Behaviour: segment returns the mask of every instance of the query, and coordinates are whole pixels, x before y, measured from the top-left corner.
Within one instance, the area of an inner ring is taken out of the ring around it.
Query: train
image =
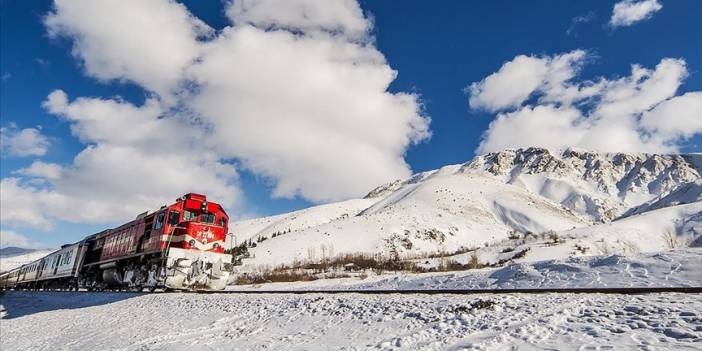
[[[155,211],[141,213],[133,220],[117,227],[90,235],[75,243],[63,245],[60,249],[32,262],[0,274],[0,289],[55,290],[80,290],[97,291],[110,290],[153,291],[157,289],[172,290],[223,290],[233,272],[232,256],[225,252],[225,244],[229,229],[229,218],[223,207],[216,203],[208,201],[204,194],[188,193]]]

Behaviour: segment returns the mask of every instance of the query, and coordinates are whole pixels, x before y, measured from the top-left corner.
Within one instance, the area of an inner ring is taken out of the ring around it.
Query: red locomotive
[[[185,195],[169,206],[164,206],[152,213],[145,212],[132,221],[115,228],[91,235],[77,243],[67,245],[41,259],[0,275],[0,288],[29,288],[50,289],[54,288],[98,290],[116,288],[121,289],[126,288],[135,290],[163,288],[169,289],[216,290],[224,289],[231,272],[231,256],[224,253],[229,217],[219,204],[207,201],[204,195],[191,193]]]

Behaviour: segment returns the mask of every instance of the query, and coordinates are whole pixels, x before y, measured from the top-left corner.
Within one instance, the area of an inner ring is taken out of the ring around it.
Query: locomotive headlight
[[[191,246],[195,246],[195,240],[191,239],[189,242],[190,247]]]

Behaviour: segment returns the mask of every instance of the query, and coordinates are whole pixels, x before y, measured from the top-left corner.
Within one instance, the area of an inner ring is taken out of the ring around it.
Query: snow
[[[362,279],[358,277],[333,279],[323,279],[309,282],[275,283],[252,285],[228,286],[228,290],[243,290],[247,291],[264,290],[403,290],[478,289],[538,289],[561,288],[614,288],[637,287],[702,287],[702,248],[689,248],[687,249],[625,256],[619,255],[569,257],[531,262],[523,261],[502,267],[463,271],[435,273],[391,273],[379,275],[370,274]]]
[[[4,256],[0,256],[0,272],[5,272],[37,260],[55,251],[54,249],[48,249],[46,250],[38,250],[30,252],[17,255]]]
[[[5,350],[155,350],[320,350],[337,349],[354,350],[367,349],[390,350],[509,350],[517,348],[521,350],[612,350],[625,349],[698,350],[702,339],[702,299],[697,295],[676,293],[639,295],[581,294],[421,295],[322,295],[265,294],[255,295],[225,294],[162,294],[10,292],[0,297],[3,317],[0,321],[0,349]]]
[[[657,209],[683,204],[688,204],[698,202],[702,202],[702,179],[696,179],[698,180],[682,184],[669,193],[658,197],[640,206],[633,208],[624,215],[629,215],[638,214]]]
[[[421,173],[377,187],[364,198],[316,206],[295,212],[231,223],[237,245],[245,241],[258,242],[238,270],[245,273],[298,261],[317,261],[346,253],[395,254],[424,267],[438,267],[443,260],[466,264],[475,256],[481,264],[494,267],[464,271],[427,273],[389,272],[350,272],[351,277],[300,282],[229,286],[232,291],[398,289],[513,289],[702,286],[702,262],[702,155],[603,154],[571,149],[555,155],[544,149],[530,148],[480,155],[470,162]],[[581,350],[642,349],[697,350],[702,342],[702,302],[700,295],[671,293],[635,295],[593,294],[408,295],[318,294],[163,294],[7,292],[0,296],[0,350],[108,349],[117,350],[384,349],[437,350],[577,349]],[[0,272],[38,259],[51,251],[0,258]],[[439,252],[443,257],[427,258]]]
[[[411,254],[442,251],[450,252],[472,247],[478,247],[506,239],[514,228],[527,232],[541,232],[551,229],[562,230],[586,226],[589,222],[552,201],[535,196],[525,190],[482,175],[460,175],[453,172],[437,172],[417,183],[407,185],[381,199],[362,199],[376,202],[362,211],[330,220],[320,220],[329,205],[307,209],[304,213],[295,213],[294,220],[269,219],[276,229],[261,230],[253,234],[245,230],[253,227],[248,223],[232,225],[234,234],[243,239],[262,235],[270,238],[249,249],[253,258],[244,261],[245,265],[272,265],[290,263],[296,260],[312,260],[343,253],[385,253],[395,251]],[[291,232],[272,238],[271,232],[292,228]],[[300,221],[323,223],[309,227],[300,227]]]
[[[417,174],[406,180],[398,180],[374,189],[365,198],[318,206],[286,214],[233,223],[232,230],[238,243],[248,240],[266,239],[249,250],[251,256],[243,260],[242,272],[302,261],[314,261],[347,253],[363,253],[382,256],[419,257],[441,252],[447,255],[471,249],[498,246],[502,248],[512,232],[540,234],[555,231],[566,242],[556,245],[530,244],[526,261],[582,255],[613,254],[634,254],[702,244],[702,210],[701,183],[702,159],[699,154],[669,155],[598,153],[572,149],[558,154],[537,148],[502,151],[479,156],[469,162]],[[584,248],[584,253],[573,252],[576,244]],[[481,249],[483,254],[494,254]]]
[[[610,252],[628,253],[662,251],[680,247],[693,246],[694,241],[699,241],[702,236],[702,200],[689,204],[667,207],[624,218],[613,222],[565,232],[565,235],[571,235],[582,238],[592,250],[594,254]]]

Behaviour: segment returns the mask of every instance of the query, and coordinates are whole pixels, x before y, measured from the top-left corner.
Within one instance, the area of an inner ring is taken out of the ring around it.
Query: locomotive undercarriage
[[[163,283],[163,279],[160,280],[162,260],[158,254],[153,254],[114,262],[88,267],[82,272],[77,279],[77,287],[91,291],[118,290],[141,291],[145,289],[152,291],[158,288],[164,288]]]
[[[91,291],[153,291],[157,289],[172,290],[223,290],[231,273],[231,265],[224,263],[223,259],[227,260],[231,256],[215,253],[171,248],[167,257],[163,257],[159,252],[101,264],[85,266],[77,277],[66,277],[19,284],[14,288],[25,290],[52,290],[75,291],[82,289]]]
[[[78,280],[77,287],[89,290],[122,290],[141,291],[145,289],[152,291],[156,289],[175,290],[222,290],[226,285],[230,272],[230,266],[223,263],[222,257],[227,255],[170,248],[168,257],[164,258],[159,255],[135,258],[128,260],[100,265],[84,273]]]

